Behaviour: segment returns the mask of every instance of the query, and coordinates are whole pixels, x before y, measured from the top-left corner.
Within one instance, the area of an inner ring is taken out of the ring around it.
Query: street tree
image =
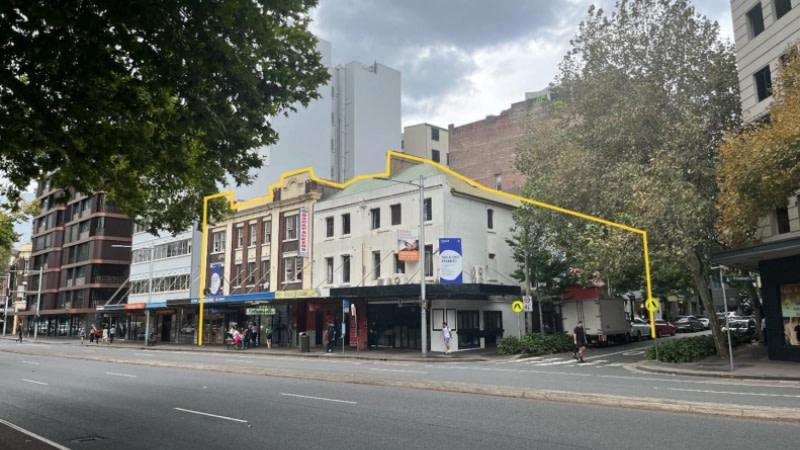
[[[16,224],[24,222],[27,217],[38,214],[40,209],[38,201],[29,202],[21,201],[17,210],[12,210],[0,209],[0,273],[2,273],[8,266],[15,245],[19,239],[19,235],[14,228]]]
[[[795,198],[800,187],[800,93],[800,50],[796,42],[787,48],[772,85],[772,100],[770,104],[768,120],[760,120],[743,129],[730,130],[720,146],[720,166],[718,177],[720,188],[717,205],[720,214],[717,228],[722,241],[726,246],[735,247],[756,243],[760,240],[757,233],[758,221],[779,208],[785,208],[790,197]]]
[[[261,167],[263,161],[257,150],[276,142],[278,137],[270,122],[273,117],[290,112],[318,97],[317,89],[330,77],[316,49],[316,38],[308,31],[309,11],[317,0],[252,1],[224,0],[205,2],[184,0],[107,2],[94,0],[52,2],[44,0],[9,1],[0,10],[0,143],[0,175],[7,180],[1,190],[14,204],[31,181],[52,176],[52,186],[84,193],[104,191],[130,216],[140,218],[154,230],[183,231],[200,217],[204,195],[215,193],[228,178],[237,184],[251,182],[251,169]]]
[[[547,121],[534,126],[518,147],[517,168],[527,175],[544,179],[543,201],[648,232],[650,263],[665,264],[661,280],[692,280],[694,295],[699,295],[706,311],[715,311],[708,291],[708,254],[717,242],[714,234],[717,156],[716,148],[725,130],[738,125],[739,109],[738,82],[732,45],[719,39],[719,25],[698,14],[686,0],[620,0],[611,16],[592,7],[571,43],[572,48],[563,59],[555,82],[560,98]],[[644,271],[641,235],[614,227],[587,226],[583,220],[561,217],[579,231],[573,253],[584,253],[583,259],[597,269],[614,275],[613,285],[627,288],[637,284],[641,290]],[[718,325],[712,327],[718,353],[728,354]]]

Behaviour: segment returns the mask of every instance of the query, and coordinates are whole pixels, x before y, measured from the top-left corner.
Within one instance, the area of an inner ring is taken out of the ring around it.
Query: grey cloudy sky
[[[402,72],[403,126],[426,122],[445,127],[449,124],[462,125],[498,113],[524,98],[524,93],[544,89],[554,79],[558,64],[569,47],[569,40],[574,36],[590,5],[594,3],[609,13],[614,10],[615,0],[378,0],[321,0],[313,13],[312,32],[332,43],[334,64],[342,64],[355,60],[366,64],[377,61]],[[733,40],[729,0],[694,0],[696,11],[720,23],[723,37]]]

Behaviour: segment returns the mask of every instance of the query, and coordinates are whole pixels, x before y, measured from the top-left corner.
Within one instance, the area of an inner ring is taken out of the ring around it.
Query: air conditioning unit
[[[262,288],[265,290],[269,290],[270,286],[270,284],[267,280],[267,282],[262,283]]]
[[[380,286],[384,286],[386,282],[386,281],[385,277],[381,277],[376,280],[376,285]]]
[[[482,266],[475,266],[474,265],[472,274],[473,282],[474,283],[484,283],[485,281],[485,268]]]
[[[396,274],[393,279],[393,284],[397,285],[401,284],[405,284],[407,283],[407,279],[405,274]]]

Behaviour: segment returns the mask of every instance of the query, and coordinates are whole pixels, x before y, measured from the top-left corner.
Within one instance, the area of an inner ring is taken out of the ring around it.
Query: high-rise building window
[[[771,78],[771,74],[769,64],[754,74],[754,79],[756,87],[756,92],[758,101],[761,101],[771,96],[770,90],[772,86]]]
[[[776,13],[777,19],[779,19],[789,12],[792,8],[791,4],[791,0],[774,0],[774,5]]]
[[[762,9],[760,1],[758,4],[746,13],[747,19],[750,27],[751,37],[755,37],[765,30]]]
[[[331,257],[327,257],[329,258],[325,258],[326,262],[326,283],[331,284],[333,283],[334,279],[334,259]]]
[[[238,228],[237,226],[237,243],[236,248],[242,248],[244,243],[244,228],[243,226],[239,226]]]
[[[297,224],[298,216],[294,215],[285,218],[285,240],[289,241],[290,240],[297,240]]]
[[[250,224],[249,227],[249,246],[251,246],[252,247],[256,245],[257,239],[257,228],[256,224]]]
[[[395,254],[394,257],[395,262],[394,267],[395,265],[395,269],[394,273],[405,273],[405,261],[401,261],[398,254]]]
[[[270,259],[262,259],[261,262],[260,277],[260,282],[262,286],[265,290],[268,290],[270,286],[270,282],[271,268]]]
[[[425,257],[425,276],[428,277],[433,276],[433,245],[424,245]]]
[[[257,266],[255,261],[250,261],[247,265],[247,278],[246,283],[249,287],[250,286],[254,285],[256,280],[256,268]]]
[[[212,253],[217,253],[225,251],[225,242],[226,238],[225,235],[225,231],[220,231],[222,232],[217,232],[212,234]]]
[[[437,128],[432,127],[431,130],[431,140],[434,141],[439,141],[439,131],[441,131]]]
[[[778,234],[784,234],[790,232],[790,223],[788,211],[788,208],[784,207],[785,208],[778,208],[775,210],[777,229]]]
[[[488,209],[487,212],[487,228],[490,229],[490,230],[494,228],[493,217],[493,213],[494,213],[493,209]]]
[[[437,162],[437,163],[440,162],[440,151],[435,149],[432,149],[431,152],[431,157],[432,161]]]
[[[262,222],[263,232],[263,237],[262,244],[270,244],[271,242],[271,220],[267,220]]]

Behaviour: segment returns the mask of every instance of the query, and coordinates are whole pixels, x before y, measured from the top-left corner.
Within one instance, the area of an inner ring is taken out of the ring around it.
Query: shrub
[[[543,334],[538,333],[524,335],[521,339],[513,336],[502,338],[498,345],[498,349],[501,354],[529,354],[534,356],[558,353],[573,350],[573,345],[572,338],[567,334],[562,333],[554,334]]]
[[[669,340],[658,345],[658,360],[664,362],[676,363],[693,362],[717,354],[712,335],[694,336],[693,337]],[[731,338],[732,346],[736,347],[750,342],[750,338],[738,333],[732,333]],[[645,357],[648,359],[656,359],[656,349],[654,344],[646,349]]]

